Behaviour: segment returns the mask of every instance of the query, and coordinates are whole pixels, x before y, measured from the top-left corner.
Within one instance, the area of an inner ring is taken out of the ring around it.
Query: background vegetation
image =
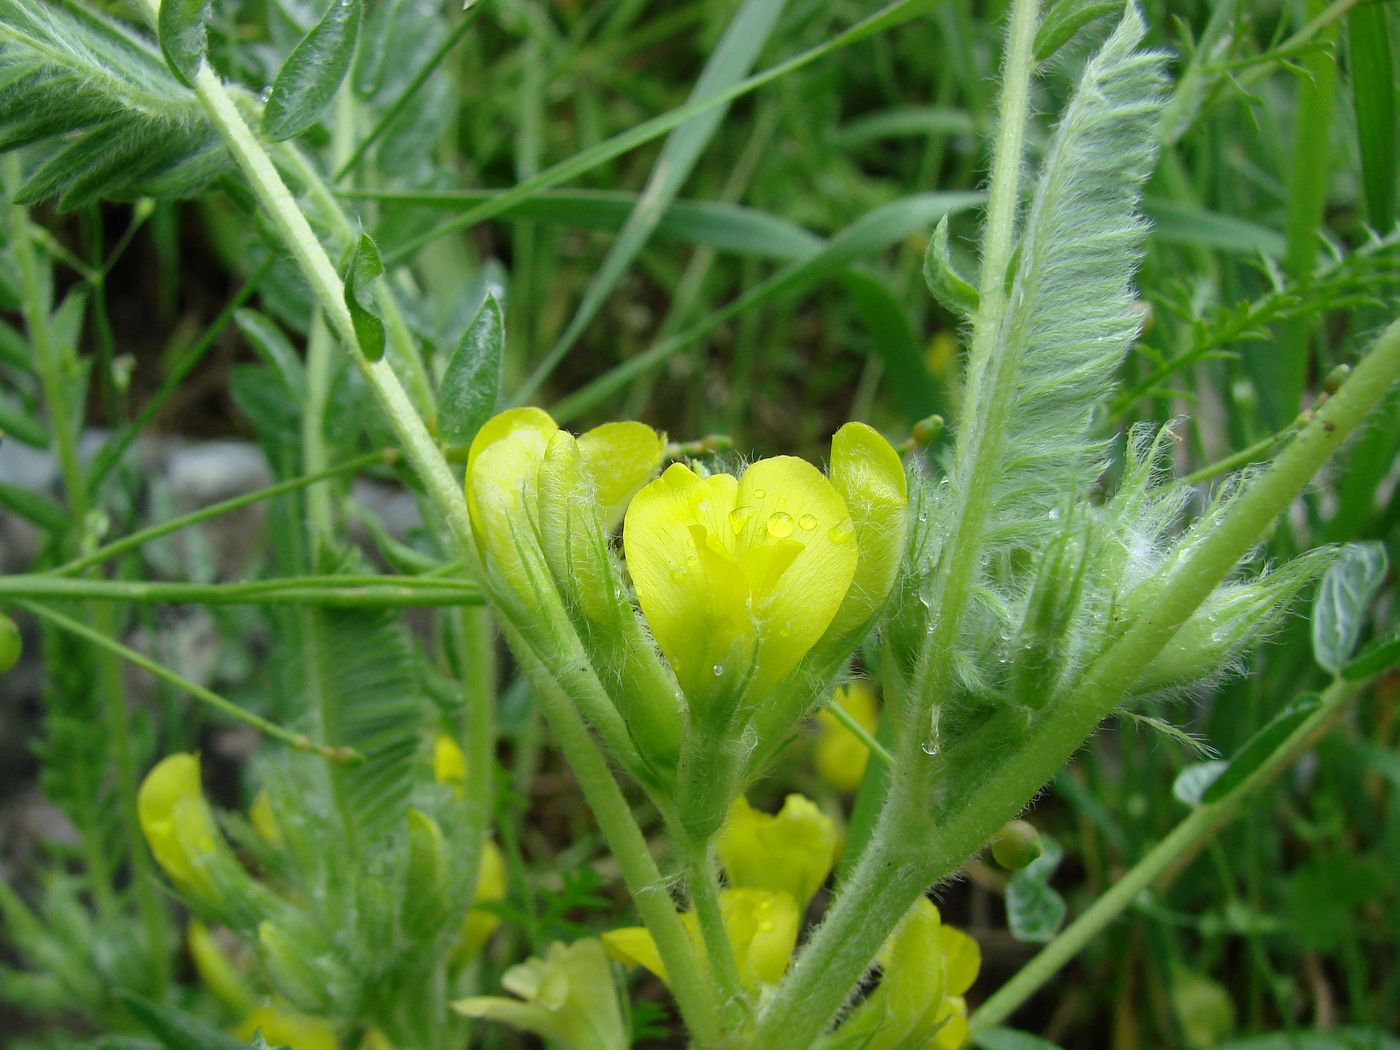
[[[140,21],[136,5],[0,2],[0,146],[8,205],[0,247],[0,569],[28,573],[68,566],[49,589],[1,578],[31,655],[0,686],[4,947],[0,1032],[15,1046],[66,1046],[145,1030],[122,989],[216,1018],[174,942],[175,915],[124,815],[134,777],[171,751],[200,749],[216,803],[243,812],[288,753],[185,695],[204,688],[267,720],[370,755],[348,790],[361,827],[390,821],[425,779],[431,733],[460,721],[464,646],[454,612],[400,610],[461,599],[469,589],[441,576],[436,521],[423,522],[408,474],[376,452],[393,444],[349,368],[307,375],[325,327],[198,114],[159,102],[170,74],[139,55],[105,76],[84,11]],[[338,252],[362,226],[387,260],[403,316],[388,318],[390,355],[403,354],[402,332],[425,350],[408,368],[410,394],[421,401],[489,290],[505,308],[503,402],[539,402],[570,426],[639,417],[683,441],[724,434],[742,456],[797,452],[819,460],[836,425],[863,418],[898,439],[931,413],[955,420],[961,326],[925,290],[920,263],[935,221],[948,214],[955,263],[976,238],[1005,5],[961,0],[915,5],[914,18],[846,37],[868,5],[793,0],[731,36],[729,0],[446,4],[382,0],[370,7],[347,85],[280,159],[329,172],[337,197],[300,202]],[[1154,223],[1138,282],[1149,325],[1100,424],[1111,435],[1139,419],[1176,420],[1178,468],[1203,480],[1267,455],[1390,314],[1397,274],[1394,3],[1145,0],[1151,43],[1173,51],[1174,92],[1145,208]],[[1384,676],[1241,821],[1172,868],[1014,1019],[1062,1047],[1215,1046],[1254,1032],[1400,1026],[1400,763],[1395,680]],[[1209,689],[1127,713],[1062,773],[1031,815],[1064,855],[1009,895],[1006,877],[978,861],[940,895],[945,918],[972,931],[986,955],[973,1003],[1011,975],[1068,914],[1078,914],[1184,817],[1190,797],[1177,777],[1209,748],[1229,756],[1298,694],[1326,684],[1300,614],[1267,647]],[[482,959],[480,986],[551,940],[630,921],[612,869],[523,687],[500,659],[495,831],[508,863],[504,923]],[[1261,562],[1344,540],[1396,543],[1396,406],[1393,399],[1258,553]],[[304,0],[216,3],[211,61],[256,98],[323,10]],[[140,546],[94,551],[212,500],[348,462],[331,486],[301,487]],[[1038,112],[1057,113],[1096,31],[1091,24],[1047,60],[1032,97]],[[722,109],[645,134],[649,119],[778,66]],[[795,787],[840,808],[799,747],[761,789],[775,798]],[[665,993],[644,984],[637,1031],[675,1042]],[[257,447],[266,467],[242,470],[236,449],[193,459],[189,443],[219,439]],[[135,672],[97,635],[133,646],[187,681]],[[55,25],[77,43],[54,60],[31,46]],[[1373,599],[1377,635],[1391,616],[1390,579]],[[306,577],[252,596],[232,581]],[[401,584],[332,578],[383,570],[416,578]],[[1058,5],[1107,18],[1120,4]],[[481,1029],[486,1045],[516,1045],[502,1028]],[[1033,909],[1008,925],[1007,898]]]

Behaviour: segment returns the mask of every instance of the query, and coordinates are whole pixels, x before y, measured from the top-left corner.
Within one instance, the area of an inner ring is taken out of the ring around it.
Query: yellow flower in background
[[[474,905],[468,912],[464,920],[456,956],[462,959],[473,957],[479,953],[501,922],[500,917],[475,905],[504,901],[507,893],[507,872],[504,857],[494,842],[487,840],[483,845],[474,897]]]
[[[804,909],[831,871],[838,845],[836,826],[812,801],[799,794],[789,794],[779,814],[771,815],[753,809],[741,795],[732,805],[727,820],[716,840],[716,850],[732,886],[787,893]]]
[[[855,530],[842,497],[818,469],[804,460],[787,456],[757,461],[739,478],[724,473],[702,478],[684,464],[674,464],[635,495],[624,522],[624,550],[637,596],[650,628],[692,705],[713,708],[724,697],[750,691],[761,696],[794,668],[831,624],[854,577],[858,558]]]
[[[565,1050],[624,1050],[629,1045],[623,1015],[608,961],[598,940],[588,937],[566,946],[557,942],[551,943],[542,958],[532,958],[505,971],[501,985],[519,999],[499,997],[473,997],[454,1002],[452,1008],[469,1017],[494,1020],[535,1034]]]
[[[876,958],[883,972],[880,983],[835,1032],[818,1044],[819,1050],[860,1047],[864,1050],[903,1050],[916,1047],[925,1050],[959,1050],[968,1036],[967,1009],[963,996],[976,978],[981,961],[978,943],[961,931],[942,924],[936,906],[922,898],[904,918]]]
[[[242,973],[225,951],[212,931],[198,919],[189,921],[186,940],[192,962],[201,983],[236,1015],[250,1011],[254,1007],[255,998]]]
[[[180,891],[189,895],[215,898],[216,891],[206,863],[223,841],[202,790],[199,759],[194,754],[176,754],[163,759],[147,775],[138,792],[138,816],[143,834],[157,862]]]
[[[819,776],[838,792],[853,793],[861,783],[870,753],[865,744],[827,708],[817,713],[817,734],[813,752],[814,765]],[[855,681],[836,689],[834,701],[860,726],[873,736],[878,726],[878,708],[874,691],[866,681]]]
[[[293,1050],[338,1050],[340,1042],[334,1027],[327,1020],[300,1013],[285,1002],[274,1001],[255,1006],[234,1032],[241,1039],[250,1041],[259,1030],[268,1045],[274,1047],[286,1046]]]
[[[262,839],[271,845],[280,846],[283,841],[282,831],[266,789],[259,789],[249,809],[249,818],[254,828]]]
[[[433,749],[433,771],[436,782],[451,787],[455,798],[464,798],[467,772],[466,756],[461,747],[448,734],[439,732],[435,735]]]
[[[785,972],[796,943],[800,919],[798,904],[789,893],[749,888],[724,889],[719,893],[722,922],[733,950],[742,985],[751,992],[763,985],[777,985]],[[644,927],[629,927],[606,932],[602,936],[603,945],[612,957],[629,966],[642,966],[669,985],[669,979],[653,938]],[[681,919],[697,950],[703,952],[703,943],[694,913],[686,913]]]

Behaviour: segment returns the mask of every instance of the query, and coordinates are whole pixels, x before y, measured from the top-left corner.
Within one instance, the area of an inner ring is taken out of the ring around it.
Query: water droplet
[[[671,580],[675,583],[679,583],[686,579],[688,574],[684,567],[677,565],[672,567],[670,574]]]
[[[724,668],[723,664],[715,664],[712,668],[712,673],[717,677],[721,677],[724,673]]]
[[[937,754],[938,748],[936,740],[931,736],[925,738],[921,743],[921,749],[926,755],[933,756]]]
[[[848,517],[832,528],[828,534],[829,541],[835,544],[843,544],[851,541],[856,533],[853,524]]]
[[[765,498],[767,494],[765,489],[761,488],[756,488],[754,491],[754,497],[761,500]]]
[[[737,536],[742,532],[754,515],[755,511],[753,507],[737,507],[728,514],[728,522],[733,533]]]
[[[687,556],[685,565],[690,568],[695,568],[698,564],[699,560],[697,555],[692,554]]]
[[[800,528],[807,531],[813,530],[817,524],[817,518],[813,515],[809,513],[801,516],[798,521]]]
[[[791,535],[794,529],[793,519],[786,512],[778,511],[770,516],[767,523],[767,530],[770,536],[776,539],[784,539]]]

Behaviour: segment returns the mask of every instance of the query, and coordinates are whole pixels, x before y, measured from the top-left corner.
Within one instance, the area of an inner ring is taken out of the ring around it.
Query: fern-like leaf
[[[1073,493],[1087,493],[1104,468],[1107,444],[1091,434],[1091,419],[1097,407],[1111,394],[1121,360],[1140,329],[1131,280],[1148,226],[1138,213],[1141,186],[1152,165],[1165,85],[1164,54],[1138,50],[1146,28],[1136,8],[1130,5],[1121,23],[1090,63],[1057,129],[1037,183],[1019,244],[1007,309],[997,334],[999,367],[972,372],[969,383],[1002,386],[979,393],[978,404],[1000,404],[1003,433],[999,463],[977,462],[976,469],[995,471],[986,544],[1035,544],[1054,528],[1049,515]],[[966,491],[970,478],[955,477],[954,491]],[[1007,375],[1015,375],[1009,398],[1005,395]]]
[[[231,167],[231,161],[192,92],[171,75],[155,44],[125,24],[67,0],[0,0],[0,151],[30,146],[37,154],[16,197],[20,203],[34,203],[57,195],[63,208],[72,208],[97,199],[126,200],[141,196],[185,197],[204,189]]]

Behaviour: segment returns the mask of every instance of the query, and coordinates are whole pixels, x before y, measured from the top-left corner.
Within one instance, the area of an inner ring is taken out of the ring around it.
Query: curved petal
[[[789,794],[779,814],[772,815],[753,809],[742,796],[734,801],[727,820],[716,841],[717,851],[732,886],[787,893],[804,908],[830,872],[835,857],[837,838],[834,822],[819,810],[812,801],[799,794]]]
[[[879,432],[863,423],[851,422],[838,429],[831,442],[830,481],[844,499],[854,527],[859,558],[851,586],[826,636],[836,639],[868,625],[881,608],[891,590],[905,550],[907,534],[907,480],[900,455]]]
[[[490,420],[479,431],[470,448],[466,476],[466,494],[474,534],[480,553],[497,560],[509,580],[514,574],[509,570],[521,560],[516,548],[516,537],[525,522],[533,520],[537,472],[547,444],[558,428],[548,414],[537,408],[517,408],[501,413]]]
[[[630,968],[640,965],[655,975],[669,986],[669,978],[652,935],[645,927],[627,927],[603,932],[601,938],[604,948],[610,957]]]
[[[665,436],[639,422],[628,421],[606,423],[583,434],[577,439],[584,466],[593,480],[601,516],[609,532],[621,521],[629,502],[659,468],[665,448]]]
[[[741,980],[746,988],[753,989],[762,984],[776,985],[786,970],[795,946],[800,918],[797,902],[787,893],[775,893],[764,890],[739,888],[723,891],[720,900],[722,920],[733,949]]]
[[[761,643],[754,689],[760,694],[792,670],[828,628],[852,582],[859,555],[852,523],[842,496],[815,466],[797,457],[784,456],[758,461],[743,474],[736,496],[735,513],[743,519],[735,534],[735,547],[753,586],[753,613],[760,623]]]

